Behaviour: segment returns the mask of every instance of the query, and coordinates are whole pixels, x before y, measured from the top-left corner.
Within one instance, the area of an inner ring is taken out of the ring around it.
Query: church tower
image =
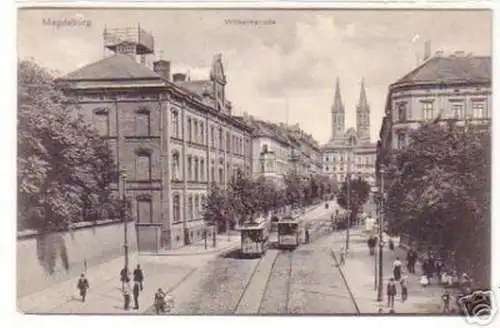
[[[345,110],[344,105],[342,102],[340,90],[339,80],[337,77],[336,83],[336,87],[334,99],[334,102],[331,109],[332,111],[332,135],[331,139],[333,140],[338,139],[344,136],[345,130]]]
[[[358,135],[359,140],[364,141],[370,141],[371,138],[370,133],[370,108],[368,104],[364,82],[364,79],[362,79],[359,99],[359,103],[356,107],[356,128]]]

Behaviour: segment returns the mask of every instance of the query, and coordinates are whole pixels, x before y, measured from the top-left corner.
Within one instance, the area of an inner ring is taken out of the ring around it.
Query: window
[[[109,122],[109,114],[108,110],[104,108],[101,108],[94,111],[94,125],[100,137],[101,136],[108,136],[110,135]]]
[[[464,119],[464,103],[461,101],[452,101],[451,104],[451,118],[460,120],[463,119]]]
[[[187,121],[187,129],[186,134],[187,132],[187,138],[186,138],[188,142],[192,142],[192,120],[189,118]]]
[[[398,117],[400,122],[403,122],[407,120],[407,110],[405,101],[397,104],[398,113]]]
[[[205,181],[205,164],[204,159],[200,159],[200,179],[201,181]]]
[[[135,167],[136,175],[136,180],[143,181],[150,181],[151,179],[151,152],[148,150],[141,149],[141,150],[136,151],[136,169]]]
[[[215,144],[215,131],[214,126],[211,126],[210,130],[211,146],[213,147],[217,146]]]
[[[220,149],[222,149],[224,145],[223,138],[223,133],[222,128],[219,128],[219,143],[218,145]]]
[[[196,195],[195,198],[195,219],[199,219],[200,213],[200,199],[199,195]]]
[[[423,119],[427,121],[435,118],[434,111],[433,103],[431,102],[423,102]]]
[[[227,132],[226,135],[226,151],[228,151],[229,152],[231,148],[231,137],[229,132]]]
[[[397,136],[397,147],[400,149],[404,148],[406,145],[406,135],[403,133],[399,133]]]
[[[482,118],[487,118],[488,116],[486,105],[487,104],[483,101],[473,101],[472,104],[472,112],[473,118],[479,119]]]
[[[176,194],[173,197],[173,203],[172,201],[173,211],[173,222],[180,222],[181,218],[180,217],[180,195]]]
[[[215,166],[214,161],[212,161],[211,168],[211,182],[215,182]]]
[[[220,167],[218,171],[220,172],[218,172],[219,174],[219,182],[220,184],[224,184],[224,171],[222,167]]]
[[[172,118],[171,122],[172,126],[172,136],[178,138],[179,138],[179,115],[177,111],[175,110],[173,111],[172,112]]]
[[[200,122],[200,143],[203,144],[205,143],[205,136],[204,123],[202,122]]]
[[[174,151],[172,155],[172,170],[171,177],[172,175],[172,180],[180,180],[180,172],[179,153],[176,151]]]
[[[325,168],[325,171],[328,171],[329,169],[327,165]]]
[[[329,157],[327,156],[325,159],[325,161],[329,162],[327,161],[329,161]]]
[[[152,204],[151,199],[147,197],[142,197],[144,198],[138,198],[137,201],[137,222],[140,223],[153,223],[152,208]]]
[[[150,119],[150,111],[146,108],[141,108],[137,110],[135,118],[135,132],[137,136],[148,136],[151,134]]]
[[[199,142],[199,137],[198,122],[196,119],[194,122],[194,142]]]
[[[194,162],[194,181],[199,181],[199,162],[198,158],[195,157]]]
[[[187,216],[186,221],[192,221],[193,219],[193,196],[191,195],[188,196],[187,212]]]
[[[193,174],[192,169],[192,158],[193,157],[189,156],[187,158],[187,177],[188,181],[192,181]]]

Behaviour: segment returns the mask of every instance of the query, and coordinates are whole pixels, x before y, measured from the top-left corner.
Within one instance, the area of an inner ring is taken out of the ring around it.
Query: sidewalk
[[[403,263],[403,275],[408,275],[408,299],[403,303],[401,300],[401,289],[399,284],[396,284],[398,293],[395,298],[395,313],[418,314],[437,314],[441,313],[441,299],[442,287],[435,284],[424,288],[420,286],[419,281],[421,275],[420,266],[417,262],[416,269],[416,274],[406,273],[405,261],[406,255],[405,251],[396,247],[393,252],[384,246],[383,263],[383,302],[377,302],[377,292],[374,287],[375,267],[375,257],[369,255],[367,244],[368,235],[359,230],[353,230],[351,231],[349,252],[347,256],[345,265],[340,268],[344,275],[353,295],[356,300],[362,314],[369,314],[378,313],[378,310],[382,305],[384,313],[388,313],[386,290],[386,285],[390,277],[392,277],[392,264],[397,255]],[[345,244],[345,233],[341,233],[335,240],[333,249],[336,257],[340,260],[339,251]],[[384,235],[384,240],[388,242],[388,237]],[[397,239],[394,244],[398,245]]]

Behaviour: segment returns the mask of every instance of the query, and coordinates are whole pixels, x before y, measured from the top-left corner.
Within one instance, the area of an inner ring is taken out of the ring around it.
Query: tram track
[[[249,287],[251,284],[257,272],[259,267],[263,260],[265,256],[265,255],[260,257],[251,274],[250,277],[245,285],[245,286],[234,307],[232,312],[233,314],[237,314],[240,307],[241,303],[247,292]],[[273,264],[274,266],[274,261]]]
[[[341,268],[338,261],[334,251],[330,248],[330,254],[339,272],[346,289],[347,289],[349,296],[349,297],[353,304],[357,315],[360,315],[361,313],[356,300],[350,288],[342,269]]]

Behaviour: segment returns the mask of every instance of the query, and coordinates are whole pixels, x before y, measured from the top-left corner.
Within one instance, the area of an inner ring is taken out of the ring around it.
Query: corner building
[[[251,131],[249,127],[232,116],[232,106],[225,96],[226,77],[220,54],[214,56],[208,79],[192,81],[185,74],[177,73],[171,77],[170,62],[163,60],[154,61],[153,70],[146,66],[144,56],[153,53],[153,38],[140,28],[136,29],[118,29],[104,31],[105,46],[115,54],[68,74],[59,81],[66,94],[76,99],[80,114],[84,116],[109,143],[119,168],[126,171],[126,194],[131,203],[132,214],[136,222],[139,250],[172,249],[187,245],[204,238],[205,225],[202,210],[210,187],[213,182],[225,187],[238,169],[249,173],[251,169]],[[118,191],[116,183],[113,188]]]

